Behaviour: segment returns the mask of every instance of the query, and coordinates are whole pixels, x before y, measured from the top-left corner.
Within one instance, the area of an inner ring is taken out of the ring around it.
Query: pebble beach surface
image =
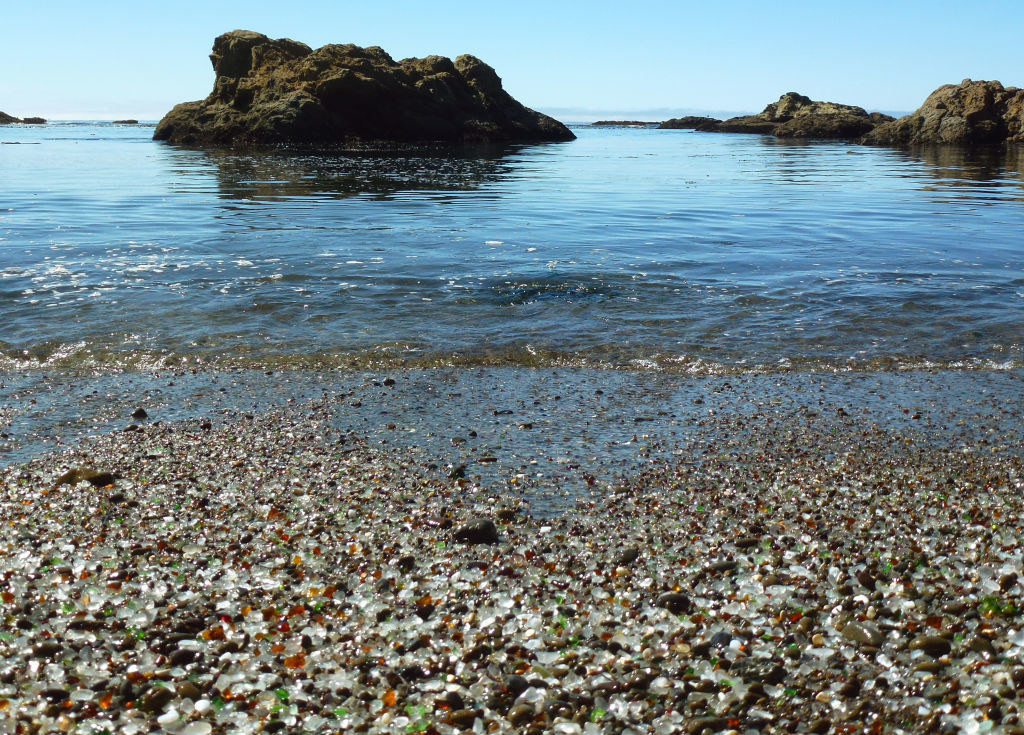
[[[699,733],[1024,732],[1019,696],[1024,693],[1024,515],[1021,374],[1016,371],[691,377],[617,371],[462,369],[303,377],[239,373],[82,379],[5,377],[2,423],[9,463],[0,474],[0,732],[412,732]],[[94,427],[79,433],[74,415]]]

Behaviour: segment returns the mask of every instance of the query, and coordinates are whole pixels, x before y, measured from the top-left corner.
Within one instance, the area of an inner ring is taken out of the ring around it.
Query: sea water
[[[1024,151],[901,150],[828,142],[790,142],[761,136],[575,126],[576,142],[528,146],[204,151],[152,142],[152,126],[59,122],[43,126],[0,125],[0,370],[149,368],[167,366],[295,367],[472,365],[626,367],[707,373],[804,369],[847,370],[927,367],[1021,367],[1024,363]]]

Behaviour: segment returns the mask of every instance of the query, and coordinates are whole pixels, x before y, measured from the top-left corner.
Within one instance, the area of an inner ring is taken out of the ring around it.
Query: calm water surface
[[[432,365],[446,364],[640,366],[706,372],[797,367],[836,368],[1024,365],[1024,151],[1007,155],[949,150],[898,151],[841,144],[784,142],[758,136],[579,127],[573,143],[506,148],[430,149],[317,155],[300,152],[209,152],[178,149],[150,141],[152,127],[57,123],[49,126],[0,126],[0,369],[218,364],[237,366]]]

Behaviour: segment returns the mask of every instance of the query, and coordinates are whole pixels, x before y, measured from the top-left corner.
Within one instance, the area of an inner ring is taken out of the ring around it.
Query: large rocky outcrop
[[[974,81],[965,78],[959,85],[948,84],[935,89],[915,112],[874,129],[863,138],[863,142],[886,145],[953,144],[960,145],[996,145],[1008,143],[1024,143],[1024,90],[1011,87],[1004,87],[999,81]]]
[[[411,58],[396,62],[381,48],[331,44],[316,49],[288,39],[272,39],[256,32],[236,30],[216,38],[211,59],[216,75],[213,91],[205,100],[176,105],[158,124],[153,138],[181,144],[216,145],[279,143],[329,143],[351,141],[478,141],[523,142],[572,140],[575,136],[560,122],[523,106],[504,91],[500,79],[492,68],[474,56]]]
[[[43,117],[27,117],[23,119],[20,119],[0,111],[0,124],[14,124],[18,123],[25,124],[43,124],[47,122]]]
[[[705,117],[691,117],[668,120],[659,126],[666,129],[685,128],[711,132],[725,132],[766,134],[790,138],[847,139],[858,138],[882,123],[894,119],[879,113],[867,113],[863,108],[830,102],[814,101],[793,91],[781,96],[778,101],[770,104],[759,114],[735,117],[723,121]]]

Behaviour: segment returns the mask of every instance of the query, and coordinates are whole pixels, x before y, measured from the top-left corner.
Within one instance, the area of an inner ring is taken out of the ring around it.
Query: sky
[[[212,88],[213,74],[208,57],[215,36],[240,27],[317,46],[330,42],[381,46],[397,59],[409,56],[475,54],[495,68],[509,92],[526,105],[569,121],[626,115],[659,119],[683,112],[755,113],[787,91],[888,112],[914,110],[935,87],[967,78],[999,80],[1008,86],[1024,86],[1024,61],[1018,36],[1024,24],[1024,0],[931,0],[860,0],[856,3],[796,0],[665,1],[635,0],[476,2],[433,1],[264,0],[179,0],[173,3],[39,0],[6,4],[0,18],[0,110],[19,117],[42,116],[51,119],[158,119],[176,103],[205,97]]]

